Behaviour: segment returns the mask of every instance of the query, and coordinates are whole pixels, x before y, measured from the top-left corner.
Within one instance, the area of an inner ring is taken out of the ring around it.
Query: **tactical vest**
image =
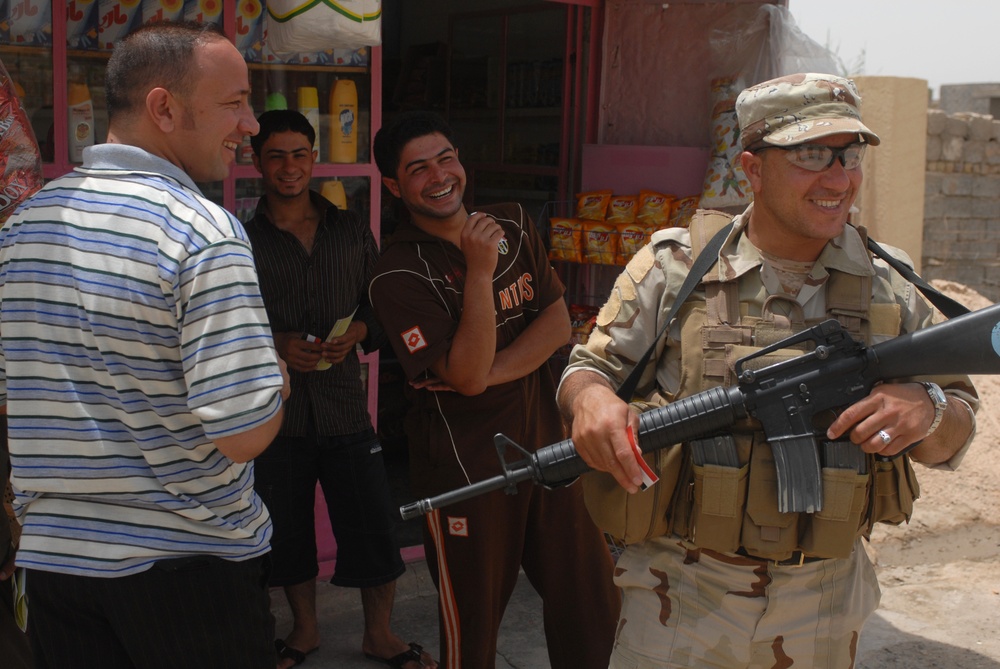
[[[918,490],[915,475],[906,456],[885,462],[868,455],[858,470],[822,466],[823,506],[817,513],[779,513],[775,461],[758,422],[748,417],[722,437],[688,443],[646,455],[660,477],[657,494],[620,500],[625,508],[605,507],[594,516],[603,530],[626,543],[673,532],[700,547],[723,552],[742,551],[768,559],[787,560],[796,550],[813,557],[847,557],[859,536],[868,537],[875,522],[899,523],[909,519]],[[678,312],[680,339],[669,344],[682,346],[680,385],[677,394],[662,393],[666,401],[675,401],[715,386],[735,385],[735,361],[817,323],[803,318],[800,304],[773,295],[760,304],[764,288],[757,272],[724,282],[716,269],[704,276],[705,301],[690,299]],[[899,335],[901,321],[898,304],[872,304],[872,278],[831,270],[825,289],[827,318],[836,318],[853,337],[864,342]],[[731,217],[700,211],[691,224],[692,258]],[[753,361],[756,366],[766,366],[805,352],[783,349]],[[722,453],[730,465],[696,463],[695,453]],[[600,480],[584,481],[590,510],[596,511]],[[614,517],[615,530],[605,521]]]

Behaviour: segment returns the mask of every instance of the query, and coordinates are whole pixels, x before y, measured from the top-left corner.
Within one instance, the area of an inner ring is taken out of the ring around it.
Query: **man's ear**
[[[170,132],[176,127],[178,111],[176,107],[176,100],[170,92],[160,86],[149,91],[146,97],[146,110],[155,125],[165,132]]]
[[[260,157],[256,153],[252,153],[251,156],[253,165],[258,172],[262,174],[262,170],[260,164]]]
[[[387,177],[382,176],[382,182],[386,187],[395,197],[400,198],[400,189],[397,180]]]
[[[758,156],[748,151],[743,151],[739,156],[741,166],[751,186],[753,192],[759,192],[762,182],[762,159]]]

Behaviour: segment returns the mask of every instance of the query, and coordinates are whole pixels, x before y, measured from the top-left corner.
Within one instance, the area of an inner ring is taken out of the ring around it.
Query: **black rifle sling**
[[[868,237],[867,242],[869,250],[884,261],[910,282],[914,284],[934,306],[938,308],[948,319],[971,312],[967,307],[940,292],[928,283],[902,262],[892,256],[873,240]]]
[[[617,391],[617,396],[627,403],[631,401],[643,370],[646,366],[658,342],[670,326],[680,308],[711,268],[717,261],[718,255],[726,239],[733,228],[732,222],[718,231],[711,239],[695,260],[660,330],[650,346]]]
[[[617,391],[617,396],[625,402],[630,402],[642,372],[648,363],[657,343],[669,327],[679,309],[704,276],[715,263],[719,252],[734,224],[730,223],[715,234],[694,262],[670,310],[662,327],[650,346]],[[953,318],[970,312],[968,308],[945,295],[929,284],[905,264],[892,256],[873,240],[868,237],[867,242],[869,250],[917,287],[932,304],[936,307],[948,318]]]

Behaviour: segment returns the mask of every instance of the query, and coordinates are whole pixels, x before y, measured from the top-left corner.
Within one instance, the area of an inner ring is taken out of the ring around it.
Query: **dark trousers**
[[[31,639],[38,669],[271,669],[275,669],[274,620],[268,607],[266,556],[240,562],[204,557],[161,561],[143,573],[115,578],[94,578],[31,570],[26,574]]]
[[[521,570],[542,599],[543,623],[551,669],[607,669],[621,606],[621,597],[613,581],[614,566],[608,546],[585,510],[580,484],[552,490],[522,482],[515,496],[498,490],[436,510],[426,516],[425,547],[430,574],[439,590],[440,662],[441,669],[492,669],[496,666],[497,632]]]
[[[15,622],[13,597],[12,580],[0,581],[0,659],[0,664],[5,669],[30,669],[34,666],[27,636],[20,629]],[[0,513],[3,513],[2,507]]]

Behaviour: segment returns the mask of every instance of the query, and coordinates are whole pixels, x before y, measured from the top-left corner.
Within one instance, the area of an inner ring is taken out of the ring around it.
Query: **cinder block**
[[[985,141],[971,138],[965,141],[963,148],[963,155],[962,160],[968,165],[975,165],[985,162]],[[969,171],[975,172],[975,169]]]
[[[1000,198],[1000,176],[990,175],[982,175],[974,180],[972,186],[972,195],[977,198],[988,199],[996,199]],[[997,209],[995,211],[996,216],[1000,219],[1000,202],[996,202]]]
[[[968,118],[969,128],[969,138],[974,140],[985,141],[991,139],[993,135],[993,117],[989,115],[975,114],[970,114]]]
[[[931,162],[940,160],[942,153],[942,141],[941,136],[937,134],[933,135],[929,134],[927,138],[926,151],[926,161]]]
[[[947,113],[942,110],[936,109],[929,109],[927,113],[927,135],[939,135],[943,133],[945,129],[948,117]]]
[[[942,136],[942,148],[941,157],[944,161],[951,162],[958,162],[962,161],[965,139],[956,135],[946,134]]]
[[[973,184],[973,177],[965,174],[946,174],[941,181],[941,193],[948,196],[954,196],[971,195]]]
[[[953,115],[948,117],[943,134],[948,136],[964,138],[968,137],[969,131],[969,123],[959,115]]]

